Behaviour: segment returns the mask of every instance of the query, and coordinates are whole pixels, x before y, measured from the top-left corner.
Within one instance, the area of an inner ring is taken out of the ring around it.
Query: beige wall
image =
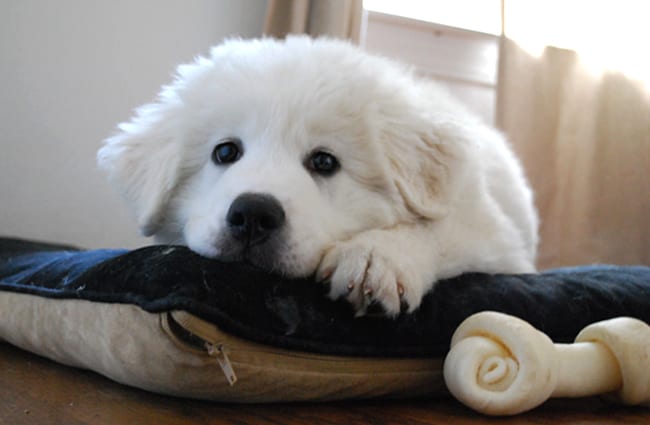
[[[86,247],[132,247],[145,244],[147,240],[140,237],[129,212],[95,167],[95,154],[102,140],[113,132],[116,123],[128,119],[133,108],[154,98],[160,85],[168,82],[176,64],[191,60],[195,55],[207,53],[209,47],[228,35],[257,36],[261,33],[266,2],[262,0],[56,0],[2,0],[0,7],[0,234],[71,243]]]

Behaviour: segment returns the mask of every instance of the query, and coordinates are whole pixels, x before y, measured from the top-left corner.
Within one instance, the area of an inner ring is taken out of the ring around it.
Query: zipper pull
[[[237,377],[235,373],[225,348],[222,344],[213,344],[206,341],[205,346],[209,356],[216,358],[230,386],[233,386],[237,381]]]

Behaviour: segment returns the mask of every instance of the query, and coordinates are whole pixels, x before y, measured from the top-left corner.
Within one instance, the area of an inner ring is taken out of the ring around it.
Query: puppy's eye
[[[215,164],[220,165],[236,162],[240,158],[242,153],[240,148],[241,142],[239,139],[234,138],[226,139],[215,147],[212,154],[212,159]]]
[[[339,169],[340,165],[336,157],[329,153],[322,151],[317,151],[312,154],[308,161],[307,165],[309,169],[315,172],[324,176],[328,176],[333,174]]]

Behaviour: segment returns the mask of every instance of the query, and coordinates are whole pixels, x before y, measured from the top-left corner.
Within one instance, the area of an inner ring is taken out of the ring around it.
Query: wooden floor
[[[0,425],[55,424],[75,425],[88,424],[170,425],[175,424],[261,424],[329,424],[333,425],[356,424],[448,424],[461,425],[497,422],[511,424],[650,424],[650,410],[611,406],[597,399],[552,401],[532,412],[512,418],[502,419],[487,418],[470,411],[451,398],[414,401],[384,401],[312,404],[252,405],[232,405],[185,400],[156,395],[120,385],[94,373],[65,367],[0,342]]]

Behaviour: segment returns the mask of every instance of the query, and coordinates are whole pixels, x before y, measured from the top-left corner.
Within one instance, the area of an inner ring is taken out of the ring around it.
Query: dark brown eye
[[[325,176],[329,176],[335,173],[340,167],[340,165],[336,157],[329,153],[322,151],[315,151],[311,156],[308,161],[308,168],[313,171],[321,175]]]
[[[212,155],[212,159],[214,163],[218,165],[222,165],[231,163],[235,162],[240,158],[242,153],[240,148],[241,144],[241,140],[234,138],[230,138],[217,145],[214,149]]]

